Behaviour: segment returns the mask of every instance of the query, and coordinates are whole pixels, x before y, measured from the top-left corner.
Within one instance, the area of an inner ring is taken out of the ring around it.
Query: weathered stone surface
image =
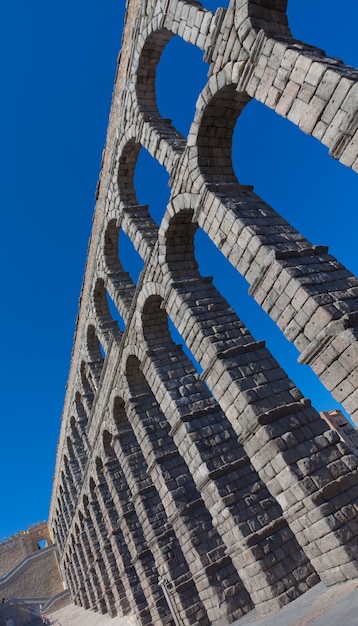
[[[239,185],[231,165],[231,141],[236,119],[251,98],[256,98],[329,146],[331,155],[355,170],[358,162],[357,71],[292,38],[285,14],[286,2],[275,0],[236,0],[214,14],[193,0],[128,0],[126,25],[119,62],[64,409],[50,512],[51,529],[60,549],[62,570],[75,603],[112,615],[135,615],[141,624],[169,625],[174,614],[185,624],[227,624],[256,607],[261,614],[276,610],[321,580],[332,583],[357,576],[356,545],[358,541],[356,459],[325,424],[261,342],[257,342],[208,278],[200,276],[195,258],[193,236],[200,227],[250,284],[250,293],[301,352],[300,359],[311,366],[324,383],[352,414],[358,416],[358,286],[357,279],[322,247],[312,245],[247,186]],[[173,34],[202,49],[209,66],[209,79],[200,96],[187,141],[156,110],[155,72],[162,50]],[[171,197],[159,227],[152,219],[146,206],[138,206],[133,182],[137,156],[143,145],[170,175]],[[117,241],[122,228],[143,260],[144,267],[137,286],[123,269]],[[169,316],[200,367],[200,375],[168,332]],[[111,298],[123,321],[123,332],[112,319],[107,297]]]

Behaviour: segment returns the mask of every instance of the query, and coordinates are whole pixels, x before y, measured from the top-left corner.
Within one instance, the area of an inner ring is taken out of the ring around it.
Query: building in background
[[[322,418],[326,421],[330,428],[336,431],[340,437],[354,452],[358,454],[358,431],[347,419],[340,410],[333,410],[327,412],[322,410],[321,414]]]
[[[0,605],[0,626],[23,626],[27,624],[36,624],[42,622],[40,618],[41,611],[49,604],[54,608],[59,608],[69,602],[68,592],[65,590],[58,563],[58,547],[52,542],[49,532],[47,523],[44,521],[29,527],[0,542],[0,597],[2,601]]]

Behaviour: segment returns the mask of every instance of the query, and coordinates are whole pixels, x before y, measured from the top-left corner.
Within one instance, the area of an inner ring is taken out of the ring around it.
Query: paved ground
[[[262,618],[254,611],[237,621],[233,626],[358,626],[358,580],[327,588],[323,583],[317,585],[303,596],[294,601],[274,615]],[[53,625],[60,626],[136,626],[135,620],[128,617],[124,618],[114,618],[94,612],[86,610],[71,604],[66,607],[49,615]]]
[[[73,604],[69,604],[69,605],[53,613],[49,613],[47,616],[49,617],[52,624],[58,626],[136,626],[136,622],[134,619],[117,617],[115,618],[111,618],[107,615],[103,615],[99,613],[87,610]]]
[[[358,626],[358,580],[356,580],[327,588],[323,583],[318,584],[311,590],[282,609],[276,614],[262,618],[258,617],[255,611],[235,622],[235,626],[317,626]]]

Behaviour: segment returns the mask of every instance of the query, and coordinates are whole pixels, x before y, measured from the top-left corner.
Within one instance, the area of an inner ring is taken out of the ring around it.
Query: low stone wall
[[[4,576],[9,572],[21,561],[27,556],[38,550],[38,543],[44,539],[49,546],[52,542],[49,535],[48,527],[46,522],[40,522],[30,527],[26,530],[17,533],[9,538],[3,540],[0,544],[0,578]]]
[[[21,561],[27,556],[26,544],[25,546],[23,535],[21,534],[3,542],[0,546],[0,576],[3,577]]]
[[[63,590],[63,584],[61,579],[56,557],[56,551],[53,547],[39,551],[32,556],[8,578],[4,581],[0,582],[0,596],[6,599],[15,598],[49,598],[57,594]]]

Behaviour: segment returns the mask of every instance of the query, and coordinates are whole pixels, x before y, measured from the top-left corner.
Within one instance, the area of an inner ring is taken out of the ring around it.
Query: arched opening
[[[319,411],[331,408],[343,408],[332,397],[309,367],[298,363],[297,360],[299,353],[293,344],[287,340],[275,323],[247,293],[248,286],[247,282],[228,261],[202,230],[198,230],[195,237],[195,250],[196,258],[199,263],[200,273],[204,276],[212,276],[214,285],[236,312],[245,325],[249,328],[256,340],[265,340],[267,347],[289,376],[301,390],[305,396],[311,399],[314,406]]]
[[[114,452],[112,442],[113,438],[109,431],[105,430],[102,435],[103,447],[105,455],[105,456],[109,458],[114,456]],[[103,469],[103,463],[101,463],[101,467],[97,466],[98,471],[102,471]]]
[[[174,344],[180,345],[183,351],[190,360],[194,366],[199,376],[202,372],[202,368],[193,355],[191,351],[186,344],[183,338],[175,326],[171,319],[168,316],[168,327],[170,335]]]
[[[314,244],[329,245],[335,257],[355,272],[358,267],[356,259],[350,252],[355,249],[354,235],[358,219],[353,203],[358,191],[358,179],[354,173],[329,157],[327,149],[314,138],[306,135],[295,125],[276,114],[267,107],[237,92],[234,85],[228,85],[212,96],[199,123],[197,139],[199,169],[213,194],[226,206],[231,196],[235,201],[236,214],[257,229],[264,226],[274,230],[278,237],[276,244],[282,246],[286,237],[285,233],[292,224],[292,242],[301,234]],[[241,184],[253,184],[257,194],[250,194],[250,188],[237,187],[238,180]],[[260,210],[268,211],[269,215],[260,216]],[[266,224],[258,222],[263,217],[267,218]],[[346,224],[353,225],[353,229],[344,228]],[[336,220],[338,211],[343,219]],[[222,233],[224,242],[228,233]]]
[[[134,178],[136,194],[141,205],[148,205],[149,214],[159,227],[167,205],[169,200],[170,190],[168,185],[169,179],[169,175],[163,166],[144,148],[142,148],[137,159]]]
[[[124,330],[125,326],[123,317],[129,311],[134,294],[135,289],[135,285],[130,276],[123,268],[119,255],[121,253],[125,260],[125,264],[127,264],[127,257],[131,254],[136,257],[136,262],[143,264],[138,254],[134,251],[133,245],[123,231],[121,231],[118,225],[117,220],[113,219],[108,223],[104,240],[104,255],[108,280],[106,286],[107,296],[107,302],[112,318],[117,321],[120,330]],[[129,258],[128,263],[130,267],[135,266],[134,259]],[[119,245],[120,232],[121,232],[121,241]],[[129,252],[125,250],[128,246]]]
[[[104,354],[107,352],[110,341],[114,337],[119,339],[120,335],[120,331],[117,320],[113,320],[108,302],[110,302],[105,284],[103,279],[97,279],[93,294],[93,298],[98,324],[98,334],[101,340],[102,348]]]
[[[166,233],[166,258],[171,272],[175,281],[202,276],[214,276],[214,284],[218,291],[232,307],[257,340],[266,340],[268,348],[278,362],[282,365],[289,376],[303,392],[305,396],[310,398],[317,410],[327,410],[331,408],[341,408],[331,395],[323,386],[311,369],[297,362],[298,350],[283,335],[278,327],[247,293],[248,287],[246,280],[236,271],[202,230],[198,231],[195,237],[195,255],[193,240],[196,226],[192,224],[190,217],[190,211],[183,211],[172,218]],[[183,348],[200,373],[200,370],[184,342]],[[164,324],[159,311],[154,317],[158,326],[161,319],[161,328]],[[178,335],[174,335],[174,339],[178,342]],[[177,233],[178,240],[174,239]],[[182,322],[179,329],[184,326]],[[199,261],[199,273],[197,267]]]
[[[174,215],[165,234],[165,259],[170,269],[171,274],[174,279],[178,277],[185,278],[183,277],[196,275],[198,269],[198,265],[195,258],[194,243],[194,236],[197,229],[197,225],[193,220],[193,210],[186,210]]]
[[[140,144],[131,139],[124,148],[119,159],[118,168],[118,190],[122,219],[120,225],[123,232],[131,241],[135,249],[143,259],[147,257],[150,247],[154,246],[157,235],[157,225],[148,210],[148,200],[146,192],[150,187],[150,178],[147,171],[147,164],[144,162],[144,170],[140,163],[137,168],[138,157],[143,151]],[[119,223],[113,219],[108,225],[105,240],[105,257],[111,280],[118,271],[118,257],[120,261],[120,267],[126,267],[123,263],[123,253],[118,254]],[[137,199],[136,188],[138,177],[143,183],[142,192]],[[140,205],[142,195],[144,199]],[[147,163],[151,163],[150,158]],[[160,171],[160,166],[156,165]]]
[[[356,198],[358,194],[358,177],[353,171],[334,160],[328,155],[327,148],[314,138],[306,135],[296,126],[257,101],[252,100],[244,109],[237,121],[233,137],[232,160],[234,171],[241,182],[254,185],[255,192],[279,214],[315,245],[328,245],[331,252],[335,257],[353,272],[358,273],[358,261],[355,253],[358,224],[358,215],[356,209]]]
[[[172,33],[165,29],[159,31],[153,32],[147,37],[142,50],[136,74],[136,92],[137,98],[145,117],[159,117],[158,113],[155,90],[156,72],[160,57],[169,40],[173,37]]]
[[[130,277],[133,282],[133,296],[134,294],[134,290],[139,278],[139,276],[144,266],[144,262],[140,255],[135,248],[131,240],[121,228],[119,235],[118,242],[118,255],[124,270]]]
[[[91,367],[96,374],[97,378],[97,373],[101,371],[103,365],[103,361],[105,357],[104,349],[99,340],[97,336],[95,327],[93,325],[89,325],[87,332],[87,346],[88,354],[90,359]]]
[[[81,394],[78,390],[75,395],[75,404],[76,410],[78,417],[78,424],[82,437],[86,437],[86,431],[88,420],[88,416],[83,405]]]
[[[87,409],[90,413],[93,404],[94,396],[96,392],[96,388],[91,376],[89,376],[88,367],[86,363],[83,360],[80,367],[80,374],[83,393],[83,397],[85,401]]]
[[[251,98],[244,93],[236,92],[236,85],[231,84],[224,87],[213,95],[206,106],[202,117],[198,121],[200,125],[196,140],[198,151],[198,165],[202,176],[207,181],[224,188],[224,194],[229,183],[235,187],[239,181],[233,169],[232,158],[232,145],[233,133],[237,119]],[[216,89],[218,85],[209,83],[205,91],[206,97],[210,97],[209,89]]]
[[[72,416],[70,421],[71,431],[71,435],[75,452],[79,461],[82,471],[87,461],[87,455],[85,449],[84,442],[82,438],[84,433],[82,433],[82,437],[78,429],[75,417]]]
[[[113,300],[109,294],[107,290],[106,291],[106,296],[108,308],[112,319],[117,323],[119,330],[123,332],[125,329],[125,323],[122,316],[120,314]]]
[[[87,332],[87,342],[88,360],[83,370],[83,374],[87,379],[90,386],[94,394],[97,390],[101,375],[105,358],[105,351],[97,336],[96,331],[93,325],[89,325]]]
[[[119,159],[118,168],[118,187],[121,202],[128,206],[136,206],[138,203],[135,191],[134,180],[134,173],[139,152],[141,147],[140,144],[136,143],[134,139],[131,139],[125,146]]]
[[[69,459],[69,466],[73,482],[74,487],[77,493],[79,491],[81,484],[81,470],[78,459],[75,453],[75,447],[73,442],[70,437],[67,437],[67,447]]]
[[[142,316],[144,335],[151,349],[156,346],[162,347],[167,345],[168,349],[180,347],[191,362],[198,374],[202,373],[202,368],[199,364],[186,344],[183,338],[173,322],[162,307],[162,299],[158,296],[152,296],[147,301],[143,310]]]
[[[127,419],[125,411],[125,405],[123,399],[118,396],[116,396],[114,400],[113,407],[113,416],[114,422],[117,428],[117,429],[121,429],[126,423]]]
[[[208,66],[203,60],[203,51],[185,41],[177,35],[168,42],[161,56],[156,75],[156,89],[158,109],[163,118],[170,118],[174,126],[183,136],[187,137],[195,111],[197,99],[207,80]],[[213,9],[204,2],[205,8]],[[217,1],[210,4],[217,5]]]

